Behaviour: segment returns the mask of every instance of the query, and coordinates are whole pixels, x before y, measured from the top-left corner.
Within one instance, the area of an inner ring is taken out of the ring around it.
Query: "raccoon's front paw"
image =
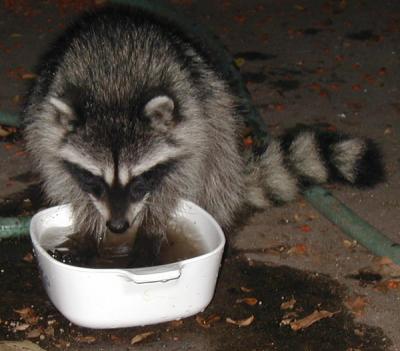
[[[68,247],[72,251],[80,253],[82,255],[93,257],[97,254],[97,243],[92,234],[88,233],[83,233],[80,232],[69,235],[67,240],[61,245],[64,247]]]
[[[161,239],[159,236],[142,234],[141,232],[137,238],[133,248],[130,254],[129,267],[133,268],[144,267],[152,266],[160,264],[159,260],[159,256],[161,245]]]
[[[91,264],[97,255],[97,246],[95,241],[91,235],[79,233],[75,233],[70,235],[66,241],[55,247],[53,257],[58,257],[57,259],[63,262],[73,265],[86,267],[87,266],[91,266]]]

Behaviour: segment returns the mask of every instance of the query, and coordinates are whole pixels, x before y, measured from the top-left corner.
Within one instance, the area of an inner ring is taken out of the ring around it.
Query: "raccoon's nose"
[[[106,222],[106,226],[107,226],[109,230],[115,233],[122,233],[126,231],[128,229],[129,225],[128,221],[127,221],[123,219],[118,219],[114,220],[110,220]]]

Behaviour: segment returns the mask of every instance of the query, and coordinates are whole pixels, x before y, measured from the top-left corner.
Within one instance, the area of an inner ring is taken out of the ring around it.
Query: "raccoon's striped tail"
[[[280,203],[293,200],[299,192],[308,186],[333,182],[341,182],[360,187],[367,187],[375,185],[384,179],[384,169],[380,151],[374,142],[368,139],[350,137],[343,134],[304,127],[288,130],[280,139],[272,139],[263,153],[255,159],[250,167],[251,171],[248,179],[249,199],[250,203],[257,207],[264,207],[271,202]]]

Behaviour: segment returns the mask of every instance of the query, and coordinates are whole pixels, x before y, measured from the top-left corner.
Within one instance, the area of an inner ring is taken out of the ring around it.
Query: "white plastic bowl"
[[[56,308],[68,319],[75,324],[90,328],[111,328],[128,327],[153,324],[187,317],[204,310],[213,297],[225,241],[222,230],[215,220],[205,211],[193,203],[182,200],[176,213],[176,217],[182,217],[193,224],[197,230],[205,246],[206,254],[174,263],[152,267],[132,269],[106,269],[82,268],[61,263],[48,254],[41,244],[41,236],[49,228],[59,227],[61,232],[72,225],[71,209],[68,205],[59,206],[44,210],[36,214],[31,220],[30,233],[45,289]]]

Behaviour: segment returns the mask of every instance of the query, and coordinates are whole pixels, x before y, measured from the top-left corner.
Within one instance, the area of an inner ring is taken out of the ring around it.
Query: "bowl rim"
[[[33,228],[38,220],[55,211],[59,210],[70,209],[71,208],[70,204],[65,204],[44,209],[36,213],[32,218],[29,228],[30,237],[35,251],[37,250],[40,254],[54,265],[54,264],[69,270],[86,273],[103,274],[114,274],[128,271],[132,274],[139,273],[140,275],[151,274],[159,270],[166,271],[180,269],[184,266],[198,261],[205,260],[223,250],[226,242],[226,239],[222,229],[216,220],[206,211],[198,205],[188,200],[181,199],[176,209],[179,214],[186,206],[191,206],[209,221],[215,228],[220,242],[214,249],[201,255],[178,261],[166,264],[146,267],[134,268],[105,268],[83,267],[76,266],[60,262],[50,255],[47,252],[40,244],[35,235],[32,234]]]

